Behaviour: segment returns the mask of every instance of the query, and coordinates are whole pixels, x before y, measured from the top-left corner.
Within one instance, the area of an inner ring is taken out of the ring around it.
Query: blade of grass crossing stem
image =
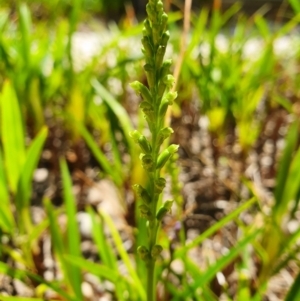
[[[60,159],[60,167],[62,176],[63,190],[64,202],[66,207],[67,219],[68,217],[67,226],[68,255],[77,256],[81,256],[80,243],[80,235],[77,223],[76,214],[76,201],[73,195],[72,190],[72,182],[65,159]],[[79,300],[83,299],[81,288],[81,284],[82,280],[81,272],[79,268],[72,265],[69,268],[69,274],[71,284],[72,282],[73,289],[76,295]]]
[[[127,269],[129,274],[133,280],[136,287],[138,293],[141,298],[141,300],[146,300],[146,293],[138,276],[132,264],[128,254],[125,249],[121,238],[110,216],[103,212],[99,213],[102,215],[105,222],[109,228],[116,247]]]
[[[114,270],[117,270],[117,259],[112,250],[111,246],[107,243],[107,238],[105,237],[103,220],[104,219],[100,220],[101,216],[96,215],[96,213],[91,209],[93,208],[89,207],[88,206],[87,211],[90,215],[92,220],[92,232],[93,238],[98,250],[99,256],[104,264]]]
[[[123,294],[127,287],[128,286],[132,286],[132,285],[126,277],[122,277],[118,271],[116,270],[118,269],[112,269],[104,265],[97,264],[83,258],[79,257],[71,256],[69,256],[65,258],[68,262],[77,267],[92,274],[97,276],[101,279],[105,279],[111,282],[115,285],[116,293],[117,300],[122,301],[124,300]],[[131,295],[131,300],[133,300],[133,298]]]
[[[175,251],[174,257],[177,258],[183,258],[188,251],[193,248],[201,244],[204,240],[223,227],[228,223],[235,219],[238,215],[252,206],[257,200],[256,198],[252,198],[241,206],[239,207],[212,226],[203,233],[196,238],[190,243],[183,247]]]
[[[17,188],[17,185],[19,178],[25,159],[26,153],[25,154],[24,130],[22,118],[17,97],[13,87],[9,81],[6,81],[4,84],[1,97],[1,133],[4,156],[5,167],[9,186],[12,192],[15,193]]]
[[[285,299],[285,301],[296,301],[300,300],[300,272],[299,272],[296,278]]]
[[[49,219],[50,230],[52,241],[53,248],[58,260],[60,264],[60,267],[62,271],[64,279],[64,282],[67,286],[67,290],[72,291],[71,287],[72,287],[71,279],[69,277],[69,267],[66,261],[65,260],[64,256],[66,253],[63,241],[64,241],[62,231],[59,226],[57,222],[57,216],[55,213],[54,207],[52,205],[50,200],[46,198],[44,200],[44,205],[46,209],[47,215]]]
[[[262,231],[263,230],[259,229],[255,231],[254,230],[251,234],[247,234],[244,239],[240,240],[242,241],[237,242],[236,246],[229,250],[229,252],[216,261],[216,263],[212,265],[197,279],[195,279],[193,284],[192,285],[193,289],[195,290],[205,285],[212,280],[216,273],[220,271],[224,268],[242,252],[244,248],[256,238]]]
[[[30,146],[27,152],[26,159],[22,169],[18,183],[18,187],[16,197],[16,201],[17,207],[20,211],[23,224],[27,230],[31,229],[31,224],[29,208],[30,204],[30,199],[32,191],[32,179],[34,171],[39,161],[43,146],[48,134],[48,129],[45,127],[43,127],[33,141]]]
[[[57,285],[53,283],[48,282],[38,275],[31,272],[25,270],[21,270],[13,268],[6,264],[7,263],[0,262],[0,273],[6,275],[10,276],[11,278],[20,280],[24,282],[29,278],[37,283],[43,284],[47,287],[51,289],[56,292],[66,300],[71,301],[77,301],[77,300],[73,298]]]
[[[9,191],[8,193],[7,187],[7,183],[5,175],[3,159],[1,149],[0,151],[0,203],[0,228],[3,231],[7,233],[12,233],[14,229],[15,225],[14,224],[14,220],[10,206]]]
[[[106,172],[111,177],[118,187],[119,186],[120,186],[123,180],[122,177],[122,172],[120,171],[115,172],[117,171],[115,169],[108,160],[103,153],[99,148],[94,139],[92,136],[82,124],[77,124],[77,126],[80,132],[86,143],[95,157],[98,161],[105,173]]]

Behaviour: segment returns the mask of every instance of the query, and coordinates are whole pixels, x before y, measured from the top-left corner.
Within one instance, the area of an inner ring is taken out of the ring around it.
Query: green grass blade
[[[30,56],[31,52],[30,47],[31,49],[30,37],[31,33],[30,33],[32,25],[31,22],[31,17],[30,12],[26,4],[22,2],[19,6],[19,29],[21,34],[22,40],[20,44],[21,46],[24,63],[27,66],[31,65],[30,64]]]
[[[259,229],[255,231],[254,231],[250,234],[248,234],[240,241],[225,255],[216,261],[216,263],[209,267],[199,278],[195,280],[193,286],[192,284],[193,289],[198,289],[196,288],[202,287],[212,280],[216,273],[222,270],[223,269],[242,252],[244,248],[256,238],[262,231],[263,230]]]
[[[30,199],[32,191],[32,181],[33,173],[40,159],[40,155],[45,141],[48,133],[48,128],[44,127],[35,138],[29,148],[27,154],[25,163],[23,165],[20,175],[17,189],[16,198],[16,204],[18,211],[18,216],[20,224],[20,231],[26,231],[30,233],[32,229],[32,225],[29,208],[30,204]]]
[[[294,201],[298,202],[297,198],[300,187],[300,147],[299,149],[295,155],[290,167],[288,175],[285,175],[287,179],[285,185],[281,201],[276,207],[275,213],[280,222],[280,218],[286,213],[289,208],[289,204]]]
[[[65,256],[66,261],[67,261],[73,265],[85,271],[87,271],[94,275],[110,281],[115,284],[119,284],[117,282],[121,280],[121,276],[118,271],[110,268],[105,265],[95,263],[81,257],[69,255]]]
[[[52,202],[48,199],[44,199],[44,204],[49,220],[50,231],[52,240],[53,248],[60,264],[60,267],[62,271],[64,279],[64,281],[67,285],[67,289],[70,290],[71,282],[70,284],[68,265],[65,260],[64,255],[65,255],[67,251],[65,250],[63,233],[62,232],[58,225],[54,208],[51,203]]]
[[[183,258],[188,251],[193,248],[196,247],[201,244],[204,240],[223,227],[228,223],[232,221],[241,213],[249,208],[257,201],[256,198],[252,198],[241,206],[239,207],[212,226],[203,233],[196,238],[190,243],[183,247],[175,251],[174,257],[177,258]]]
[[[18,185],[17,196],[16,194],[17,203],[20,209],[21,208],[27,207],[31,204],[29,204],[32,188],[31,184],[34,171],[39,161],[43,146],[47,137],[48,133],[48,129],[45,127],[43,127],[33,141],[30,146],[27,152],[26,159],[21,172],[19,181]]]
[[[283,195],[287,179],[287,176],[292,160],[293,153],[297,144],[298,137],[298,133],[299,123],[298,121],[294,123],[293,123],[290,128],[286,138],[286,144],[282,157],[281,156],[279,167],[277,172],[276,185],[274,194],[275,198],[275,203],[274,210],[278,210],[277,209],[280,205]]]
[[[103,169],[113,180],[118,186],[120,186],[122,182],[122,177],[121,173],[116,172],[115,170],[103,153],[99,148],[91,134],[90,134],[84,126],[84,125],[78,123],[77,126],[80,133],[84,139],[86,143],[95,157],[96,158]]]
[[[80,243],[80,235],[77,223],[76,214],[77,211],[76,206],[76,201],[73,195],[72,190],[72,182],[65,159],[60,159],[60,167],[62,176],[63,190],[64,199],[68,221],[67,222],[67,232],[68,250],[68,254],[75,256],[81,256]],[[72,285],[74,291],[76,295],[79,300],[83,299],[81,288],[81,283],[82,279],[80,269],[70,264],[68,271],[69,271],[69,279]]]
[[[0,296],[0,300],[3,301],[43,301],[44,299],[37,298],[33,298],[19,297],[4,296]]]
[[[14,219],[12,213],[12,211],[10,205],[9,193],[7,189],[7,186],[5,174],[3,162],[1,150],[0,151],[0,203],[0,227],[4,232],[8,233],[12,233],[14,229]]]
[[[285,299],[285,301],[296,301],[300,300],[300,274],[299,272],[294,282],[287,295]]]
[[[9,81],[6,81],[4,84],[2,93],[1,98],[1,133],[4,156],[5,167],[9,186],[12,192],[15,193],[17,189],[17,185],[23,165],[25,160],[26,154],[25,149],[23,120],[21,114],[17,97],[13,87]]]
[[[145,290],[133,266],[128,254],[125,249],[123,245],[123,243],[119,233],[114,224],[110,216],[103,212],[99,213],[102,215],[105,222],[108,226],[115,244],[120,256],[122,259],[127,269],[129,274],[133,280],[137,291],[142,300],[146,300],[146,295]]]
[[[113,252],[112,248],[111,247],[107,242],[107,238],[105,237],[104,230],[104,225],[103,221],[100,221],[100,216],[96,215],[96,214],[92,209],[91,207],[88,207],[87,210],[91,217],[93,226],[92,231],[93,239],[97,247],[99,254],[99,256],[104,264],[110,268],[114,270],[117,270],[117,259]]]
[[[128,114],[122,105],[117,102],[117,101],[109,91],[102,85],[101,86],[100,82],[96,79],[95,78],[91,80],[91,83],[96,92],[103,100],[106,104],[112,111],[118,119],[129,147],[129,153],[130,151],[131,155],[135,148],[134,147],[133,141],[129,134],[133,129],[132,123],[128,115]]]
[[[28,271],[12,268],[5,263],[1,262],[0,263],[0,273],[11,277],[14,279],[18,279],[22,281],[27,280],[25,279],[29,278],[33,280],[37,283],[43,284],[49,288],[56,292],[66,300],[71,301],[77,301],[77,300],[73,298],[68,294],[64,291],[66,290],[61,288],[60,287],[57,283],[51,283],[46,281],[41,277],[38,275]]]
[[[125,276],[123,277],[118,271],[118,269],[114,269],[110,268],[105,265],[95,263],[90,261],[83,258],[73,256],[69,255],[70,256],[66,256],[66,260],[73,265],[79,268],[92,274],[97,276],[102,279],[105,279],[112,282],[115,286],[116,294],[118,301],[124,301],[124,290],[132,291],[131,287],[134,285],[131,283],[131,279],[129,279]],[[134,296],[130,293],[131,300],[135,300]]]
[[[300,13],[300,2],[297,0],[289,0],[289,2],[291,6],[294,10],[296,13]]]

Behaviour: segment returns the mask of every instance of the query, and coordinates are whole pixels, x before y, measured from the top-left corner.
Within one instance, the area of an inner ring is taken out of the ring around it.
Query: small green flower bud
[[[141,217],[146,218],[144,219],[151,220],[152,218],[152,214],[149,207],[146,205],[144,204],[139,206],[140,212]]]
[[[172,88],[173,84],[174,86],[175,79],[173,75],[170,74],[166,75],[163,79],[164,84],[165,84],[168,89]],[[177,93],[176,96],[174,99],[177,97]]]
[[[142,110],[147,109],[145,110],[150,110],[154,111],[153,106],[151,103],[144,101],[142,101],[139,106]]]
[[[144,24],[144,28],[147,36],[150,37],[151,37],[152,33],[152,31],[150,23],[148,19],[147,19],[142,23]]]
[[[141,194],[141,197],[143,201],[147,204],[150,204],[151,202],[151,198],[147,190],[145,189],[144,189]]]
[[[157,193],[161,193],[165,187],[166,185],[166,181],[165,179],[161,177],[162,178],[158,178],[155,182],[155,192]]]
[[[155,64],[156,64],[156,68],[160,68],[162,64],[166,49],[166,46],[164,46],[160,45],[157,50]]]
[[[159,44],[160,40],[160,35],[161,37],[160,30],[160,25],[158,23],[154,23],[153,21],[152,25],[153,24],[152,28],[153,36],[153,42],[156,50],[156,46]]]
[[[154,165],[152,156],[148,154],[142,154],[141,161],[142,161],[142,165],[144,169],[150,172],[154,170],[153,169]]]
[[[151,257],[155,259],[157,259],[161,253],[163,249],[161,245],[154,245],[151,251]]]
[[[141,185],[137,184],[134,184],[132,187],[135,191],[138,197],[140,197],[142,192],[144,189]]]
[[[148,261],[150,258],[149,250],[144,246],[139,246],[137,250],[138,253],[141,259],[145,261]]]
[[[155,21],[157,17],[156,12],[154,6],[155,5],[149,2],[146,6],[146,10],[148,17],[151,22]]]
[[[174,201],[172,200],[167,200],[163,205],[170,213],[171,211],[171,209]]]
[[[160,78],[161,80],[165,78],[164,77],[170,73],[170,68],[172,64],[172,60],[170,59],[168,60],[166,60],[164,61],[160,70]]]
[[[166,128],[161,129],[158,135],[158,144],[162,144],[165,139],[169,138],[172,133],[174,133],[173,129],[169,127],[164,127]]]
[[[166,28],[168,20],[168,15],[165,13],[163,13],[161,17],[161,28],[162,32],[164,32]]]
[[[164,217],[165,215],[171,211],[171,209],[173,202],[172,200],[167,200],[169,201],[166,201],[163,205],[158,211],[156,217],[158,221],[161,221]]]
[[[153,122],[154,118],[154,110],[152,104],[149,103],[145,101],[144,101],[140,103],[140,107],[144,113],[145,114],[145,118],[149,120],[150,123]]]
[[[136,130],[135,130],[131,132],[130,131],[130,135],[137,144],[139,144],[139,145],[141,149],[144,153],[151,153],[152,149],[152,148],[149,142],[144,135],[143,135]]]
[[[160,105],[159,111],[159,115],[162,119],[165,116],[168,106],[173,104],[173,100],[177,97],[177,92],[173,92],[169,91],[163,98]]]
[[[141,135],[138,140],[138,143],[143,152],[147,153],[145,154],[150,154],[152,152],[152,148],[149,142],[146,138],[145,136]]]
[[[164,100],[168,102],[169,105],[172,105],[174,100],[175,100],[177,96],[177,92],[174,92],[170,91],[164,96],[163,100],[164,102]]]
[[[136,93],[141,95],[145,101],[149,102],[150,104],[152,101],[152,99],[151,94],[148,88],[144,85],[138,81],[135,81],[130,84],[130,85],[136,92]]]
[[[169,104],[168,100],[164,99],[163,99],[160,105],[159,110],[159,117],[164,118],[165,115],[168,107],[169,105]]]
[[[144,53],[146,57],[151,58],[153,57],[153,49],[151,45],[148,37],[146,36],[144,36],[141,41],[143,45],[144,49]]]
[[[159,169],[161,169],[175,152],[178,150],[179,146],[175,144],[172,144],[160,154],[157,160],[156,168]]]
[[[162,220],[167,213],[168,213],[168,210],[166,208],[162,207],[161,207],[158,212],[156,216],[156,218],[158,221],[162,221]]]
[[[144,69],[146,73],[148,84],[150,88],[153,88],[155,85],[155,74],[153,66],[149,64],[145,64],[144,67]]]
[[[142,135],[139,131],[135,130],[133,132],[132,130],[129,134],[131,138],[132,137],[134,141],[135,142],[137,143],[140,136]]]
[[[168,31],[167,31],[163,33],[161,37],[160,45],[163,46],[165,46],[166,48],[169,39],[170,37],[170,35]]]
[[[156,5],[156,9],[158,13],[159,12],[163,11],[163,5],[162,1],[159,0]]]
[[[140,185],[138,184],[136,184],[132,186],[136,193],[138,197],[142,199],[142,200],[146,205],[151,203],[151,198],[147,190]]]

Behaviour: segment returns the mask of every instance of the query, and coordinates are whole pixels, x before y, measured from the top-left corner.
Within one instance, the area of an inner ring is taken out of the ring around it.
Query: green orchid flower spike
[[[141,150],[140,158],[142,166],[147,172],[149,179],[149,187],[145,188],[138,184],[133,187],[142,203],[139,207],[141,217],[147,219],[148,235],[148,246],[138,246],[138,252],[140,256],[145,262],[148,270],[147,281],[147,301],[154,301],[156,288],[155,273],[155,263],[162,250],[161,246],[157,244],[157,236],[161,221],[166,214],[170,212],[173,201],[168,200],[163,204],[161,204],[161,195],[165,186],[166,182],[165,178],[161,176],[162,170],[167,162],[171,159],[172,155],[177,152],[179,145],[172,144],[163,150],[163,145],[164,141],[169,138],[173,131],[170,127],[164,127],[166,113],[169,106],[173,104],[174,99],[177,97],[177,93],[171,90],[174,83],[174,77],[170,74],[171,60],[164,60],[167,45],[169,38],[169,33],[167,30],[168,15],[164,12],[162,0],[149,0],[146,7],[147,17],[144,23],[142,43],[143,47],[142,49],[145,59],[144,69],[146,74],[148,86],[136,81],[130,85],[142,98],[140,108],[143,112],[151,134],[150,137],[146,137],[137,131],[133,131],[131,135],[134,140],[139,146]]]

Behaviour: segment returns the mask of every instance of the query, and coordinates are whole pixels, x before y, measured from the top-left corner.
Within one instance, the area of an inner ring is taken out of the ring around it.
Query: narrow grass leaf
[[[69,255],[65,256],[66,261],[79,268],[92,274],[102,278],[108,280],[117,285],[118,281],[122,281],[125,280],[120,274],[118,271],[110,268],[105,265],[92,262],[81,257]]]
[[[104,225],[103,221],[100,221],[100,216],[96,215],[96,214],[92,209],[91,207],[88,207],[87,210],[91,217],[93,226],[92,229],[92,233],[94,241],[96,244],[98,250],[99,256],[104,264],[110,268],[114,270],[117,270],[117,259],[115,255],[114,256],[113,251],[111,247],[108,243],[104,233]]]
[[[283,215],[289,207],[289,203],[292,202],[297,201],[297,198],[300,187],[300,147],[299,149],[295,155],[291,164],[286,183],[282,197],[282,199],[278,208],[278,214]]]
[[[198,246],[199,245],[207,238],[223,227],[228,223],[232,221],[240,214],[249,208],[255,203],[257,202],[257,198],[252,198],[241,206],[239,207],[229,214],[215,224],[213,225],[202,234],[195,238],[192,242],[181,248],[175,251],[174,257],[177,258],[183,258],[186,253],[191,249]]]
[[[77,223],[76,214],[76,201],[73,195],[72,190],[72,182],[65,159],[60,159],[60,167],[62,176],[63,190],[64,202],[66,207],[67,219],[67,230],[68,252],[69,254],[75,256],[81,256],[80,243],[80,235]],[[82,279],[80,269],[70,264],[68,271],[69,271],[69,278],[76,296],[81,300],[83,299],[81,288],[81,283]]]
[[[71,282],[70,284],[68,265],[65,260],[64,256],[66,253],[64,244],[64,240],[62,231],[59,226],[57,222],[57,217],[55,213],[54,207],[52,205],[50,200],[46,198],[45,200],[44,198],[44,204],[47,214],[50,223],[49,223],[52,241],[53,247],[60,265],[63,274],[64,280],[68,287],[68,290],[70,290]]]
[[[106,104],[113,112],[118,119],[123,131],[127,143],[129,147],[129,152],[132,156],[134,151],[135,150],[133,141],[129,135],[129,133],[133,130],[133,126],[128,114],[122,105],[118,103],[116,99],[113,96],[98,80],[94,78],[94,79],[91,80],[91,83],[96,92],[103,100]]]
[[[300,13],[300,2],[297,0],[289,0],[289,2],[296,13]]]
[[[285,301],[296,301],[300,300],[300,272],[299,272],[294,282],[287,295],[285,299]]]
[[[19,105],[17,97],[13,87],[9,81],[6,81],[4,84],[2,93],[1,98],[1,133],[4,156],[5,167],[9,186],[12,192],[15,193],[17,189],[17,185],[22,168],[26,157],[25,148],[23,120],[21,114]]]
[[[285,299],[285,301],[296,301],[300,300],[300,272],[299,272],[294,282],[287,295]]]
[[[31,45],[30,46],[31,17],[30,12],[26,4],[22,3],[18,6],[19,10],[19,29],[21,34],[22,42],[20,44],[22,51],[23,59],[26,66],[30,66],[30,59],[31,49],[30,51]]]
[[[0,296],[0,300],[3,301],[44,301],[44,299],[36,298],[19,297],[4,296]]]
[[[146,300],[146,294],[141,282],[132,264],[128,254],[125,249],[123,245],[123,243],[119,233],[114,224],[110,216],[103,212],[99,213],[102,215],[105,222],[108,226],[115,244],[120,256],[122,259],[127,269],[129,274],[133,280],[136,287],[138,293],[142,300]]]
[[[14,219],[12,213],[10,201],[9,197],[9,193],[7,189],[7,184],[5,175],[3,159],[1,149],[0,152],[0,203],[0,228],[3,231],[7,233],[12,233],[14,230]]]
[[[208,268],[199,278],[195,280],[192,286],[195,290],[196,289],[205,285],[212,280],[216,273],[222,270],[223,269],[242,252],[245,247],[250,243],[257,238],[257,237],[262,231],[260,228],[252,233],[245,236],[245,238],[238,242],[237,243],[232,249],[230,249],[228,253],[216,261],[216,263],[209,267]]]
[[[103,153],[99,148],[91,134],[88,131],[84,126],[84,125],[78,123],[77,126],[80,132],[86,143],[95,157],[98,161],[104,171],[105,172],[109,175],[118,186],[120,186],[123,180],[122,179],[122,174],[115,171],[115,170],[111,164]]]
[[[292,160],[293,153],[296,147],[298,138],[298,134],[299,122],[297,121],[292,124],[287,135],[286,140],[286,144],[282,157],[281,156],[279,167],[277,172],[276,185],[274,194],[275,198],[275,203],[274,210],[278,210],[277,208],[279,207],[283,196],[287,179],[287,176]]]
[[[0,273],[9,276],[14,279],[18,279],[22,281],[26,281],[28,278],[38,283],[46,285],[49,288],[56,292],[66,300],[71,301],[77,301],[77,299],[75,299],[68,294],[66,293],[65,289],[63,289],[56,283],[52,283],[44,280],[43,278],[36,274],[25,270],[16,269],[11,267],[5,263],[1,262],[0,263]]]
[[[20,178],[18,184],[18,188],[16,198],[17,204],[19,208],[28,208],[31,194],[32,190],[32,184],[31,186],[32,181],[33,173],[39,161],[43,146],[47,137],[48,133],[48,129],[45,127],[43,127],[38,134],[34,139],[29,148],[26,155],[26,159],[20,175]]]

